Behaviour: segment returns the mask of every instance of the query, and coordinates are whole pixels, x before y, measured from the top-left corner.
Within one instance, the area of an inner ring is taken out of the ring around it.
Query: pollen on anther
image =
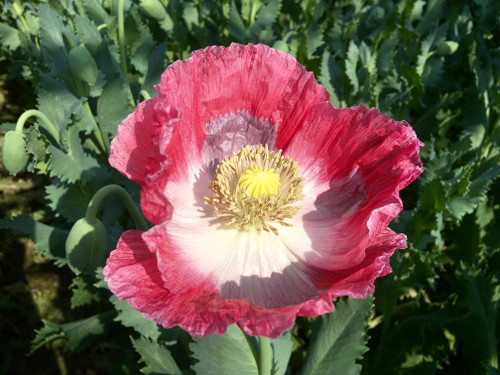
[[[253,229],[260,231],[272,232],[277,235],[279,230],[272,223],[289,226],[284,220],[292,217],[300,210],[300,206],[290,206],[294,203],[303,199],[302,195],[304,179],[299,176],[299,170],[297,165],[291,158],[282,156],[281,151],[270,151],[267,146],[260,145],[256,147],[246,146],[238,153],[234,153],[230,158],[226,157],[217,167],[216,174],[209,187],[215,195],[205,198],[205,203],[212,205],[217,216],[228,218],[226,224],[234,229],[241,230]]]

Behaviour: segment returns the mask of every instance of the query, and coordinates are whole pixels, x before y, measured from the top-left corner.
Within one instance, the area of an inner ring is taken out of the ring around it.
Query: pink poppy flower
[[[339,296],[362,298],[374,291],[374,280],[391,272],[389,259],[394,250],[406,248],[406,235],[393,232],[388,226],[403,207],[398,192],[416,179],[423,169],[418,154],[422,144],[407,122],[393,120],[375,110],[362,106],[340,109],[331,104],[327,90],[290,55],[263,45],[232,45],[228,47],[210,47],[194,52],[191,58],[173,63],[163,73],[156,97],[143,102],[120,126],[111,147],[110,164],[141,186],[141,207],[146,217],[155,225],[146,232],[131,230],[125,232],[107,261],[104,274],[112,292],[149,318],[168,328],[177,325],[193,335],[223,334],[230,324],[236,323],[245,333],[275,338],[293,325],[297,316],[314,316],[332,311],[332,299]]]

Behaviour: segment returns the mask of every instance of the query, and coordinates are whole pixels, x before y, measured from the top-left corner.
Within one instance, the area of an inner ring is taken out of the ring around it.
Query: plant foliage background
[[[0,118],[2,131],[13,130],[18,117],[26,109],[39,109],[56,126],[59,137],[54,136],[41,121],[25,127],[29,160],[26,171],[13,178],[3,169],[0,190],[1,263],[0,374],[56,373],[165,374],[257,374],[256,343],[232,326],[224,337],[214,336],[194,340],[179,329],[166,330],[149,321],[108,292],[101,271],[76,277],[68,268],[63,245],[73,223],[83,216],[93,193],[108,183],[121,184],[138,201],[138,187],[107,165],[107,152],[118,125],[147,94],[155,95],[153,87],[168,64],[188,57],[192,51],[212,44],[263,43],[293,54],[328,89],[336,106],[350,106],[362,103],[380,108],[383,113],[410,122],[425,145],[421,153],[426,172],[402,194],[406,208],[391,227],[408,235],[408,250],[398,251],[392,258],[393,273],[377,282],[373,300],[338,300],[334,313],[313,319],[300,318],[292,331],[272,343],[274,357],[273,374],[498,374],[500,235],[500,152],[500,3],[496,1],[404,0],[400,1],[256,0],[156,0],[124,1],[125,44],[119,44],[119,0],[60,0],[34,1],[6,0],[0,7]],[[108,199],[100,217],[108,230],[109,249],[113,249],[121,232],[134,226],[118,198]]]

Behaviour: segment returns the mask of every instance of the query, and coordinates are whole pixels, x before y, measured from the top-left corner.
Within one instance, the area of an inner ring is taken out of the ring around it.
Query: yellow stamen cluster
[[[302,193],[304,180],[299,174],[298,164],[288,157],[283,157],[280,151],[270,151],[267,146],[260,145],[256,147],[247,146],[240,150],[239,154],[233,153],[232,158],[227,157],[218,165],[215,176],[209,187],[214,193],[214,197],[205,197],[205,202],[213,206],[218,216],[228,218],[227,225],[236,229],[243,230],[251,229],[269,231],[278,234],[277,228],[271,224],[275,223],[285,226],[291,226],[283,220],[293,217],[300,210],[300,206],[292,206],[290,205],[305,198]]]

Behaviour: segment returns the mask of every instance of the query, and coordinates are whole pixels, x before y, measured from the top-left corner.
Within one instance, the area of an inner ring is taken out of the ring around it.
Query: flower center
[[[231,158],[226,157],[217,167],[216,174],[209,187],[214,193],[214,197],[205,197],[205,203],[213,205],[218,217],[227,217],[227,225],[238,230],[244,230],[271,231],[277,235],[278,231],[275,225],[292,226],[283,220],[292,217],[300,210],[301,206],[290,206],[294,203],[304,198],[303,189],[304,179],[298,176],[299,170],[296,162],[289,158],[281,155],[281,151],[269,151],[268,147],[260,145],[255,148],[247,145],[238,154],[234,153]]]
[[[245,189],[250,196],[257,198],[264,194],[264,195],[268,196],[272,194],[277,194],[281,185],[280,183],[279,174],[274,173],[274,169],[269,170],[261,167],[253,167],[244,171],[239,179],[238,184],[241,189]]]

